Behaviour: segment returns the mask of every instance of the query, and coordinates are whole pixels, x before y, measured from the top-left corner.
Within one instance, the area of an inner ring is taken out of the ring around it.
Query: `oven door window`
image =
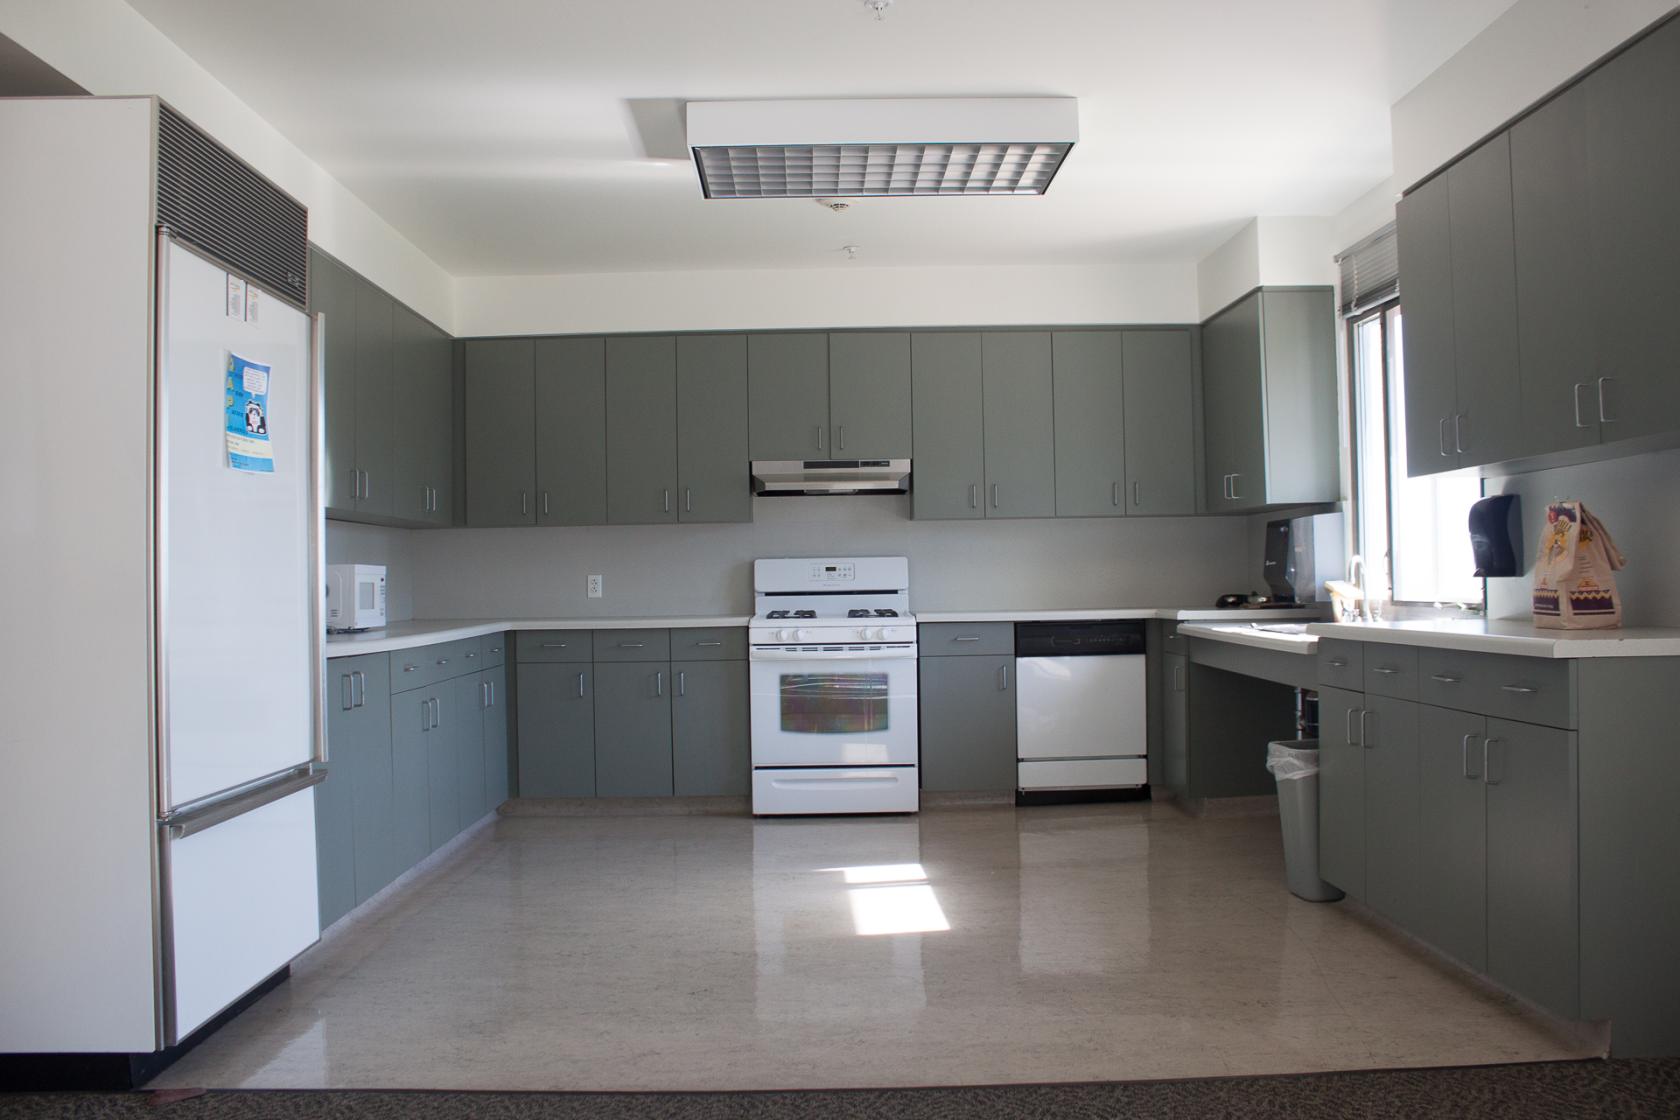
[[[843,673],[839,672],[782,673],[779,685],[781,729],[785,732],[813,734],[854,734],[888,731],[889,682],[886,672]]]

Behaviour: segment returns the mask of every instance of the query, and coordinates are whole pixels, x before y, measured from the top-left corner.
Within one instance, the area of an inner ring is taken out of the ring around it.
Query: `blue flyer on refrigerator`
[[[272,473],[274,469],[273,451],[268,428],[268,410],[270,366],[259,364],[230,352],[227,360],[225,384],[225,419],[228,462],[232,469],[251,472]]]

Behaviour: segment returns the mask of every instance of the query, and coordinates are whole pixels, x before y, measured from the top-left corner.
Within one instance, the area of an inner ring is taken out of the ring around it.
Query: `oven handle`
[[[916,648],[912,646],[898,646],[872,650],[789,650],[770,648],[755,648],[750,651],[749,661],[800,661],[804,662],[842,660],[914,660],[917,656]]]

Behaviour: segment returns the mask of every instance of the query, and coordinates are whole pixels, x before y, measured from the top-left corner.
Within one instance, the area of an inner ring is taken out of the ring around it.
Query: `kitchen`
[[[1640,856],[1663,839],[1671,733],[1653,708],[1675,663],[1680,607],[1660,575],[1676,529],[1659,502],[1680,421],[1666,378],[1636,372],[1670,350],[1659,249],[1675,239],[1651,185],[1680,143],[1653,117],[1675,48],[1667,3],[1584,13],[1537,0],[1414,16],[1383,81],[1340,124],[1378,123],[1265,197],[1250,166],[1227,198],[1180,205],[1164,172],[1141,219],[1098,202],[1124,176],[1109,91],[1039,76],[1030,97],[963,99],[959,64],[903,102],[771,101],[901,91],[835,71],[812,89],[705,82],[668,103],[623,80],[542,98],[607,98],[633,149],[611,191],[565,157],[507,148],[466,195],[438,167],[483,153],[476,54],[458,51],[427,165],[369,103],[366,160],[320,107],[361,31],[321,47],[321,88],[290,104],[254,40],[185,0],[90,1],[84,18],[4,4],[8,93],[105,97],[0,101],[9,145],[42,153],[8,196],[20,213],[103,212],[70,246],[45,224],[9,235],[35,281],[8,289],[6,434],[19,556],[39,557],[65,592],[17,599],[15,625],[48,645],[10,662],[8,697],[25,712],[6,757],[41,788],[83,790],[10,820],[8,894],[44,900],[4,980],[9,1080],[69,1085],[65,1055],[152,1087],[721,1090],[1086,1082],[1676,1054],[1670,870]],[[788,173],[761,153],[789,143],[987,143],[1003,119],[1036,149],[963,174],[1017,176],[1010,198],[891,199],[888,179],[744,198]],[[1620,630],[1533,627],[1533,542],[1554,499],[1583,500],[1622,546]],[[205,343],[250,360],[242,389],[268,413],[242,430],[301,505],[243,523],[251,442],[102,369],[147,368],[155,341],[161,387],[199,367],[197,323],[163,318],[199,290],[217,295]],[[240,926],[212,904],[252,878],[224,871],[189,913],[189,844],[232,822],[221,793],[301,807],[283,854],[260,846],[228,867],[271,861],[291,892],[250,895]],[[1288,893],[1268,742],[1321,741],[1319,872],[1346,901],[1316,906]],[[910,58],[958,31],[982,45],[1019,19],[992,5],[970,27],[931,5],[834,3],[813,18],[833,42]],[[152,180],[222,169],[296,219],[278,272]],[[1516,494],[1515,567],[1472,580],[1468,502]],[[34,367],[85,380],[110,418],[74,429],[109,453],[61,463],[48,442],[90,402],[30,388]],[[111,628],[109,705],[64,665],[93,624]],[[234,776],[216,727],[238,726],[240,696],[276,751]],[[239,563],[300,592],[295,600],[199,594]],[[693,34],[800,33],[802,16],[729,10]],[[47,172],[94,156],[125,169],[102,199]],[[1583,314],[1569,269],[1636,297]],[[67,289],[94,290],[121,329],[86,331]],[[366,56],[375,88],[412,81],[398,49]],[[42,846],[69,811],[91,815],[86,845]],[[109,132],[77,154],[54,142],[97,114]],[[623,51],[626,29],[594,10],[571,15]],[[1132,18],[1068,5],[1063,30]],[[418,1027],[415,1039],[369,1029],[368,1008]],[[242,974],[221,949],[273,937]],[[1265,566],[1276,524],[1298,571]],[[1331,622],[1330,580],[1365,617]],[[478,1028],[492,1040],[451,1061],[449,1041]],[[486,52],[510,27],[454,30]],[[269,42],[304,32],[262,13]],[[184,148],[147,147],[158,118]],[[668,963],[679,937],[704,966]]]

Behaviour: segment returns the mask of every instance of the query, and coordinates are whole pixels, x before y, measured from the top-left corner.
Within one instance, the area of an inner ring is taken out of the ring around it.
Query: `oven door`
[[[918,749],[917,694],[917,663],[914,651],[830,651],[819,654],[794,650],[758,649],[751,653],[751,721],[753,766],[768,767],[916,765]]]

